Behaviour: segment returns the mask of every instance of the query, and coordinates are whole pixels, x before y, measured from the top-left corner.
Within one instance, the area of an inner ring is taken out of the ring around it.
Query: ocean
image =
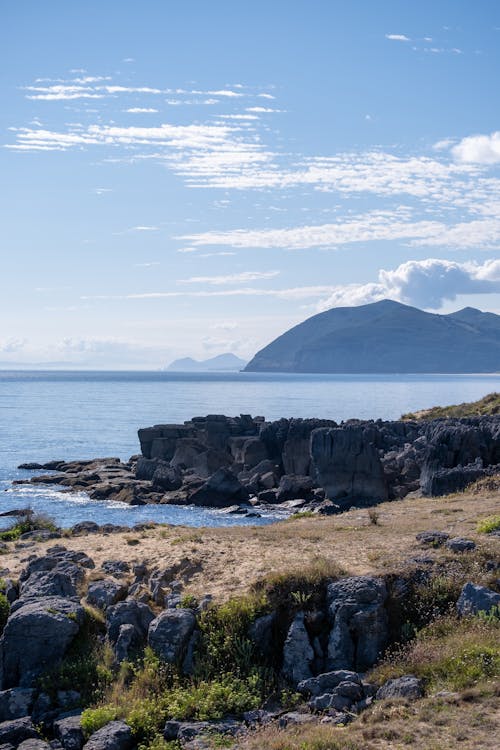
[[[351,418],[398,419],[402,413],[428,407],[475,400],[500,387],[500,377],[496,375],[313,375],[242,373],[198,374],[151,372],[0,371],[0,511],[29,506],[54,518],[58,525],[67,527],[81,520],[130,525],[147,520],[192,526],[270,523],[280,517],[272,514],[255,519],[225,516],[216,511],[192,507],[154,506],[132,507],[112,502],[92,501],[83,493],[65,493],[52,487],[11,485],[12,480],[32,476],[16,468],[18,464],[30,461],[69,460],[108,456],[128,457],[139,452],[137,429],[155,424],[181,422],[195,416],[217,413],[231,415],[248,414],[265,416],[269,421],[283,417],[322,417],[339,421]]]

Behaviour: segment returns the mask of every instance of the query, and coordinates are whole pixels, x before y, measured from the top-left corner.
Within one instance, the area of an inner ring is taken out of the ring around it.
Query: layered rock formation
[[[271,503],[292,509],[305,508],[328,514],[355,505],[400,498],[415,490],[432,497],[460,490],[478,478],[500,472],[500,415],[425,421],[349,421],[338,425],[333,420],[310,419],[283,419],[267,423],[263,417],[209,415],[190,420],[181,425],[161,424],[138,430],[142,454],[124,464],[117,459],[99,459],[83,462],[52,462],[43,466],[30,464],[20,468],[39,468],[59,472],[22,481],[60,484],[87,491],[95,500],[109,498],[133,504],[155,503],[190,504],[252,512],[252,506]]]

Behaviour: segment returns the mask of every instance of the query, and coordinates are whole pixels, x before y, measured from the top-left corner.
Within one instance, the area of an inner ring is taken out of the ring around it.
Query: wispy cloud
[[[140,114],[143,113],[158,113],[159,110],[154,108],[146,107],[132,107],[125,110],[124,111],[128,113]]]
[[[407,42],[412,40],[409,37],[404,34],[387,34],[386,33],[385,38],[392,41],[398,41]]]
[[[319,285],[317,286],[303,286],[279,289],[269,289],[245,287],[227,290],[174,291],[164,291],[140,293],[134,293],[119,295],[87,295],[81,296],[81,300],[147,300],[189,297],[195,298],[240,297],[269,297],[288,300],[299,300],[314,299],[333,292],[338,288],[333,285]]]
[[[235,274],[212,276],[197,276],[179,280],[180,284],[205,283],[212,285],[222,285],[234,283],[243,283],[251,281],[271,279],[279,275],[280,271],[266,271],[262,272],[256,271],[248,271]]]

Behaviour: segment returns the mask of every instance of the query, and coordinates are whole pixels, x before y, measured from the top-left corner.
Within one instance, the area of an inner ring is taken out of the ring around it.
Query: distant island
[[[309,318],[277,338],[257,353],[244,369],[248,372],[337,373],[449,373],[500,372],[500,316],[468,307],[448,315],[434,314],[390,300],[354,307],[334,308]]]
[[[232,353],[224,353],[208,359],[199,361],[189,357],[178,359],[169,364],[165,369],[166,371],[185,372],[231,372],[240,371],[246,367],[246,361],[238,357]]]

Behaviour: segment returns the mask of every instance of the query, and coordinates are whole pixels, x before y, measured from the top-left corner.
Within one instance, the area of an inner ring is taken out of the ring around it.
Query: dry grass
[[[422,549],[414,537],[420,531],[438,528],[455,536],[462,535],[475,539],[482,550],[494,555],[500,541],[476,533],[477,520],[498,513],[499,492],[486,490],[479,494],[458,493],[444,498],[427,498],[409,497],[401,501],[387,502],[377,506],[377,524],[372,523],[365,509],[353,510],[337,516],[301,518],[267,526],[193,529],[185,527],[156,527],[141,534],[140,545],[129,545],[130,533],[107,535],[98,534],[60,540],[67,548],[85,551],[95,562],[97,570],[105,559],[125,560],[132,564],[145,561],[151,569],[175,568],[184,582],[184,591],[200,597],[207,593],[220,600],[244,593],[256,581],[272,574],[297,574],[320,558],[324,565],[355,575],[396,570],[410,557],[421,555]],[[9,542],[7,552],[2,555],[1,564],[15,578],[25,566],[29,555],[42,553],[57,542],[52,541],[38,542],[29,547],[16,548],[16,542]],[[440,558],[450,554],[442,550],[425,550],[425,554]]]
[[[498,747],[498,738],[500,731],[500,704],[498,698],[500,686],[491,686],[446,697],[432,697],[411,703],[403,700],[378,702],[346,728],[317,723],[281,730],[274,726],[254,732],[234,745],[235,750],[427,750],[449,750],[457,745],[463,750],[492,750]]]
[[[494,392],[475,402],[464,403],[456,405],[446,406],[438,406],[428,409],[402,415],[402,420],[425,420],[441,418],[459,418],[473,416],[493,415],[500,413],[500,393]]]

